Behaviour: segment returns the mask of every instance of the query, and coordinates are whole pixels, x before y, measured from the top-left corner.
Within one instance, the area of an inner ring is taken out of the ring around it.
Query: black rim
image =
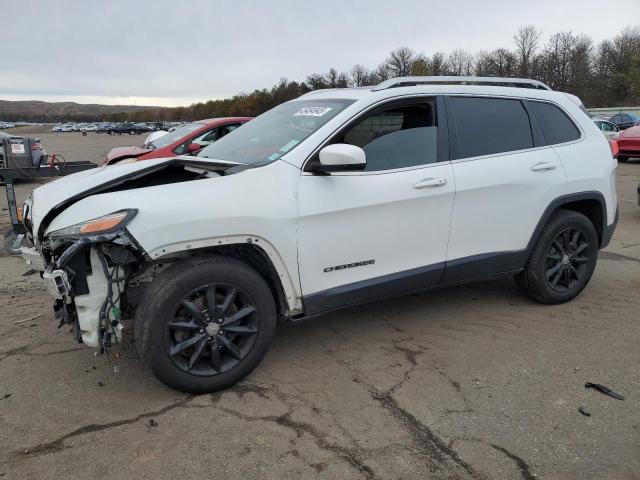
[[[586,274],[591,253],[590,245],[585,234],[581,229],[575,227],[571,227],[562,231],[553,241],[546,257],[546,279],[549,286],[554,290],[558,292],[564,292],[574,287],[582,282]]]
[[[231,370],[249,353],[255,342],[259,327],[259,316],[253,300],[244,290],[230,284],[210,284],[198,288],[183,297],[174,308],[165,330],[165,348],[169,357],[176,366],[187,373],[203,376],[216,375]]]

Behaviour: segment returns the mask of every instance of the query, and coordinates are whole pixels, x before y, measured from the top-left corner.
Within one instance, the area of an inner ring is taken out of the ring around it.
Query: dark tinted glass
[[[466,97],[451,97],[449,103],[454,113],[458,134],[458,146],[455,158],[464,158],[519,150],[533,147],[533,139],[528,115],[520,100]]]
[[[547,103],[531,101],[530,105],[539,123],[548,144],[557,144],[572,141],[580,138],[580,132],[570,118],[557,106]]]
[[[378,171],[409,167],[437,162],[437,127],[434,101],[425,101],[425,103],[393,108],[368,116],[346,132],[339,142],[359,146],[365,151],[367,160],[365,171]]]

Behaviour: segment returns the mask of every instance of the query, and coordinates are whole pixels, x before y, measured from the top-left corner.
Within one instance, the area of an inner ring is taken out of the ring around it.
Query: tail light
[[[613,158],[617,158],[619,153],[619,147],[617,141],[613,140],[609,140],[609,144],[611,149]]]

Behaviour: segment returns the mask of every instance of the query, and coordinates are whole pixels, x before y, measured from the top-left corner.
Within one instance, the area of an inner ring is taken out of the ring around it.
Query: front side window
[[[548,144],[552,145],[576,140],[580,138],[580,132],[571,119],[557,106],[550,103],[534,101],[529,101],[529,104],[543,132]]]
[[[507,99],[472,97],[449,97],[447,109],[451,108],[457,132],[457,140],[453,155],[454,159],[460,159],[526,149],[534,147],[531,127],[528,115],[521,101],[514,99]]]
[[[266,164],[276,160],[293,149],[348,106],[355,100],[331,99],[319,99],[317,100],[296,100],[284,103],[263,114],[203,149],[197,156],[208,158],[232,161],[245,164]]]
[[[378,171],[410,167],[437,162],[437,126],[436,107],[434,99],[426,99],[418,103],[392,107],[370,114],[337,138],[333,143],[345,143],[361,147],[365,151],[367,163],[364,171]]]

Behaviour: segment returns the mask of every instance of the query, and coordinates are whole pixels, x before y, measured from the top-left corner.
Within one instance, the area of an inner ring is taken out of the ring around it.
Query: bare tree
[[[517,69],[516,65],[517,61],[515,54],[504,48],[499,48],[489,52],[483,51],[479,52],[476,63],[476,75],[483,76],[506,77],[514,77],[517,73]]]
[[[578,41],[577,37],[570,32],[560,32],[551,36],[544,49],[542,57],[541,72],[543,79],[551,88],[559,90],[566,90],[570,83],[571,75],[571,61],[572,53]]]
[[[345,72],[339,73],[335,68],[331,68],[328,73],[324,77],[324,82],[327,88],[345,88],[349,86],[348,76]]]
[[[365,86],[373,84],[372,80],[372,74],[369,69],[364,66],[360,64],[357,64],[352,67],[351,72],[351,81],[352,85],[358,87]]]
[[[428,64],[431,75],[435,76],[439,76],[446,75],[446,65],[445,54],[442,52],[435,52],[429,61]]]
[[[413,50],[407,47],[401,47],[392,51],[383,63],[385,69],[388,77],[399,77],[408,76],[412,70],[415,53]]]
[[[327,86],[324,75],[316,73],[308,75],[306,79],[306,83],[311,90],[315,90],[320,89],[327,88]]]
[[[456,76],[468,76],[472,74],[473,68],[473,58],[471,54],[465,50],[461,49],[455,49],[449,55],[447,61],[447,73]]]
[[[516,48],[516,54],[518,58],[518,72],[521,77],[527,77],[531,75],[533,62],[537,51],[539,42],[541,35],[541,31],[533,25],[526,25],[520,27],[517,32],[513,37]]]

